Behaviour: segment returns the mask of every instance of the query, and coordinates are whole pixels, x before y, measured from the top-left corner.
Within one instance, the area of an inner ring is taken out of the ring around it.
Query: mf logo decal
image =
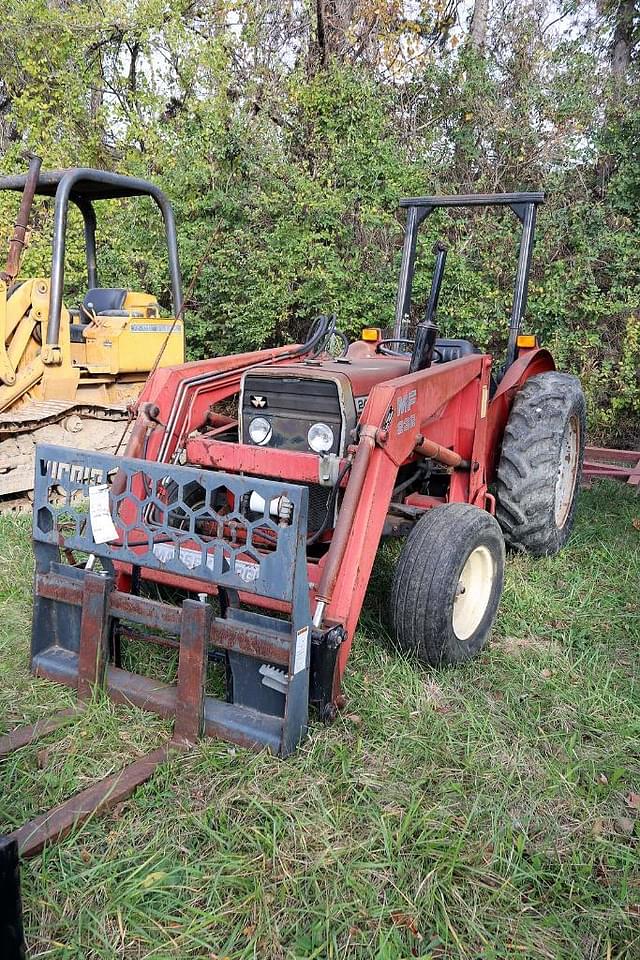
[[[265,408],[267,405],[267,399],[263,396],[256,396],[250,396],[250,401],[251,405],[257,408]]]
[[[405,395],[397,398],[397,412],[400,417],[407,414],[417,401],[417,394],[415,388]]]

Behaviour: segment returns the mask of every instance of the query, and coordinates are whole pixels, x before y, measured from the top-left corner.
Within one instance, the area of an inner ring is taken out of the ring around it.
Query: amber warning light
[[[363,328],[361,335],[361,340],[369,342],[376,342],[382,339],[381,332],[380,328]]]

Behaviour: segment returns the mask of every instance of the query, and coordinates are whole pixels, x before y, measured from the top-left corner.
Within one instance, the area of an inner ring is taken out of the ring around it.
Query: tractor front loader
[[[408,213],[395,325],[391,338],[372,328],[334,357],[325,348],[336,341],[334,323],[322,318],[306,344],[158,369],[146,384],[125,456],[116,457],[47,445],[38,446],[33,527],[36,567],[31,669],[38,675],[73,687],[82,702],[98,685],[112,698],[175,720],[174,743],[193,744],[202,734],[286,756],[296,748],[307,731],[309,710],[328,722],[344,706],[343,677],[376,553],[383,537],[404,539],[390,593],[390,619],[398,646],[434,667],[458,664],[479,653],[489,636],[502,592],[505,545],[539,555],[560,549],[571,529],[584,445],[584,399],[577,379],[556,371],[551,354],[521,332],[536,217],[541,193],[417,198],[402,202]],[[418,227],[437,207],[508,206],[523,224],[506,361],[499,367],[468,340],[440,338],[436,322],[439,291],[445,274],[446,248],[439,243],[429,302],[412,338],[408,332]],[[98,787],[15,834],[24,853],[32,852],[108,801]],[[126,648],[132,643],[161,645],[177,658],[175,684],[137,673]],[[117,795],[150,773],[167,751],[125,770],[107,796]],[[38,735],[30,727],[0,740],[0,754]]]
[[[145,181],[92,169],[78,168],[42,173],[38,157],[32,157],[28,175],[0,177],[0,191],[22,191],[22,199],[5,271],[0,276],[0,510],[26,504],[33,486],[35,442],[42,441],[64,443],[72,433],[82,448],[114,452],[122,433],[128,405],[136,401],[154,363],[164,366],[184,361],[181,281],[173,213],[168,199],[156,186]],[[162,316],[157,298],[146,292],[99,286],[96,241],[96,203],[103,199],[150,196],[159,208],[164,220],[173,312],[173,317]],[[26,278],[18,274],[32,205],[36,194],[55,198],[51,276]],[[83,216],[88,290],[77,307],[67,307],[63,301],[68,208],[72,202]]]

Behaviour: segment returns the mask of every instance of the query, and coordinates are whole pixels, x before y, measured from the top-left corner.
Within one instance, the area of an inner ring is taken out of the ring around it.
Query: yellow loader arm
[[[39,356],[40,345],[35,334],[36,327],[42,331],[42,322],[47,320],[49,284],[45,279],[29,279],[15,287],[9,298],[6,284],[0,280],[0,411],[4,410],[34,386],[43,377],[44,365]]]

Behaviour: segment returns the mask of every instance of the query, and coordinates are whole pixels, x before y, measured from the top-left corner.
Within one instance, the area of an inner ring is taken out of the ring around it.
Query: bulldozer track
[[[115,406],[108,408],[82,404],[72,401],[51,401],[35,401],[27,404],[17,410],[10,411],[0,414],[0,441],[8,437],[30,432],[59,422],[65,418],[72,415],[84,416],[91,419],[118,421],[126,419],[128,415],[126,406]]]
[[[115,454],[122,436],[122,424],[128,417],[127,408],[116,406],[105,408],[74,402],[53,400],[27,403],[18,410],[0,414],[0,513],[31,512],[33,495],[35,451],[37,442],[50,442],[69,443],[70,435],[74,436],[74,441],[84,448]]]

